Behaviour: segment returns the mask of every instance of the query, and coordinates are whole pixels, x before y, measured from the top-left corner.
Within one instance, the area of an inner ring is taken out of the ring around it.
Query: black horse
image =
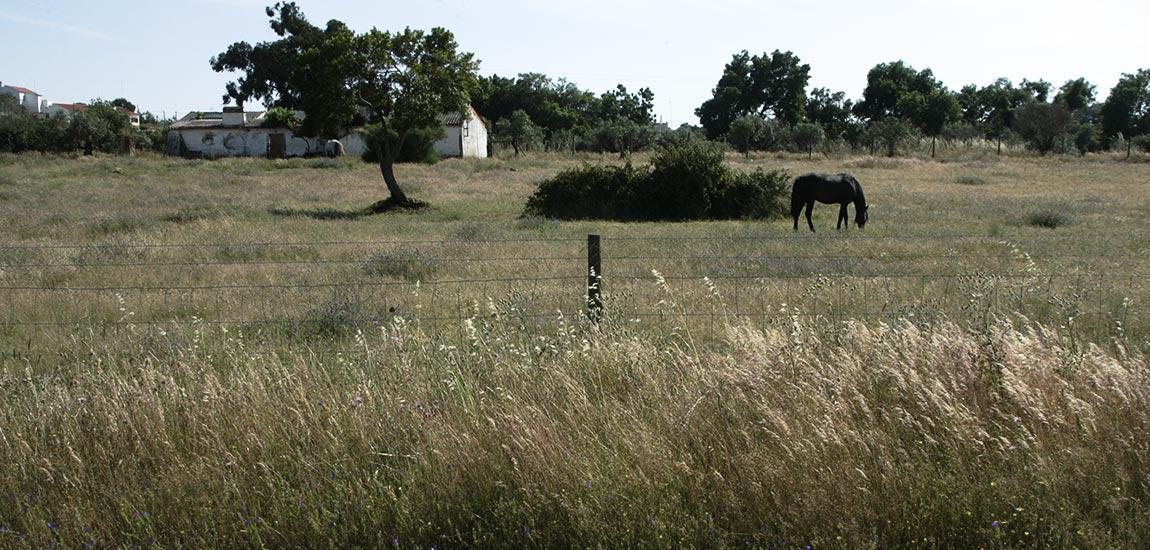
[[[848,204],[854,202],[856,213],[855,222],[862,229],[868,220],[867,205],[861,184],[851,174],[843,173],[835,175],[811,174],[799,176],[794,182],[792,190],[791,213],[794,220],[794,230],[798,231],[798,219],[805,204],[806,218],[811,231],[815,231],[811,217],[815,201],[826,204],[839,204],[840,208],[836,229],[840,229],[845,222],[849,225],[847,211]]]

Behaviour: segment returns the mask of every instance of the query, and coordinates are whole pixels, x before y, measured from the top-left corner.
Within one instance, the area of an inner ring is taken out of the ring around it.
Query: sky
[[[709,97],[725,65],[736,52],[792,51],[811,68],[810,86],[846,92],[848,98],[861,98],[868,70],[878,63],[902,60],[919,69],[930,68],[945,85],[956,90],[966,84],[987,85],[999,77],[1050,81],[1056,85],[1082,76],[1097,86],[1100,101],[1123,74],[1150,67],[1150,1],[916,0],[824,0],[820,2],[733,0],[407,0],[298,0],[305,14],[317,26],[336,18],[357,30],[444,27],[454,32],[461,49],[476,54],[482,75],[536,72],[563,78],[599,94],[621,83],[633,91],[645,86],[654,90],[657,118],[674,126],[699,123],[693,111]],[[195,110],[219,110],[225,83],[235,77],[211,71],[208,60],[234,42],[274,40],[263,9],[271,0],[0,0],[0,82],[30,88],[59,103],[128,97],[142,110],[169,116]]]

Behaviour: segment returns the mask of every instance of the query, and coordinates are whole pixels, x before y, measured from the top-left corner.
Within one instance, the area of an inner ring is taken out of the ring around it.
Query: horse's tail
[[[801,211],[807,200],[806,196],[808,190],[807,181],[812,174],[806,174],[795,179],[792,186],[791,207],[791,216],[796,218],[800,215]]]

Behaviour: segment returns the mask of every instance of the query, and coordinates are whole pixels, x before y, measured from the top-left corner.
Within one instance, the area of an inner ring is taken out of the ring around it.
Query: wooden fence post
[[[602,279],[602,261],[599,235],[587,235],[587,264],[588,268],[587,297],[587,314],[590,321],[597,324],[602,320],[603,310],[601,293]]]

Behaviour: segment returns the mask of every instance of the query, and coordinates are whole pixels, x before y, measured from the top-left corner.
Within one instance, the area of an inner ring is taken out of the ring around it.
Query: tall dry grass
[[[664,335],[638,334],[611,325],[599,332],[564,320],[552,333],[527,335],[498,304],[487,304],[464,324],[465,340],[448,344],[399,318],[355,339],[355,349],[332,357],[301,346],[260,347],[234,328],[201,325],[187,333],[160,333],[152,326],[123,331],[114,343],[99,335],[75,337],[91,349],[54,372],[8,369],[1,380],[0,461],[0,545],[323,546],[757,546],[1143,546],[1150,538],[1150,384],[1147,357],[1118,345],[1113,352],[1072,342],[1039,326],[998,321],[975,333],[947,321],[926,325],[841,323],[834,331],[815,327],[796,315],[773,329],[726,322],[721,347],[696,349],[688,322]]]

